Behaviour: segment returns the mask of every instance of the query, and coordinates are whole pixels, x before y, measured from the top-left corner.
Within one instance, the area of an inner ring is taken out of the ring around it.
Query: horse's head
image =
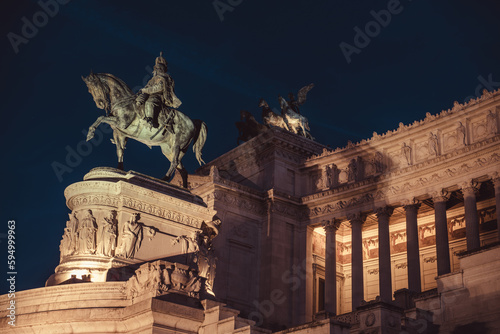
[[[103,109],[109,111],[110,107],[109,94],[109,87],[102,82],[98,74],[94,74],[91,70],[91,73],[86,77],[82,76],[82,80],[86,83],[89,92],[92,96],[96,105],[99,109]]]

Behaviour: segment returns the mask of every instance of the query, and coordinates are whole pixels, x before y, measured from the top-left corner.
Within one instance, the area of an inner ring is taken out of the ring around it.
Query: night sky
[[[1,19],[2,52],[1,71],[2,112],[3,120],[0,133],[2,148],[2,204],[0,224],[0,262],[4,277],[7,270],[6,230],[8,220],[16,219],[17,290],[42,287],[59,262],[59,244],[68,215],[63,192],[68,185],[80,181],[90,169],[100,166],[116,166],[115,147],[110,142],[111,135],[101,126],[101,140],[93,140],[90,153],[71,165],[71,171],[58,176],[54,170],[54,164],[66,165],[68,150],[75,150],[83,144],[86,130],[103,111],[96,107],[81,77],[91,71],[115,74],[136,91],[150,78],[155,59],[162,50],[169,64],[169,73],[175,81],[177,95],[183,103],[180,110],[192,118],[202,119],[207,123],[209,132],[203,155],[207,162],[235,147],[238,133],[234,125],[241,109],[249,110],[260,121],[259,98],[264,97],[272,107],[278,107],[277,96],[295,92],[312,81],[315,85],[301,111],[309,120],[312,134],[318,142],[332,147],[345,146],[348,140],[357,141],[397,128],[399,121],[407,124],[425,117],[426,112],[436,114],[483,91],[500,88],[500,26],[498,1],[432,1],[428,0],[352,1],[261,1],[240,0],[198,1],[60,1],[58,8],[53,5],[57,1],[2,0]],[[131,139],[125,152],[125,168],[157,177],[163,177],[169,164],[157,147],[152,150]],[[197,165],[191,150],[184,160],[190,174],[195,171]],[[7,292],[2,278],[1,293]]]

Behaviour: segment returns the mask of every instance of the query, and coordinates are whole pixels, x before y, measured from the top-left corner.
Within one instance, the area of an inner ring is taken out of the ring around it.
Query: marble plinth
[[[47,281],[46,286],[56,285],[69,280],[88,280],[92,282],[101,282],[128,279],[142,263],[162,259],[175,263],[189,264],[189,260],[198,249],[197,238],[203,235],[203,231],[214,219],[216,212],[208,208],[202,199],[185,189],[154,178],[131,171],[125,172],[111,168],[95,168],[85,175],[84,181],[75,183],[65,189],[66,204],[71,211],[60,246],[61,254],[60,263],[51,277]],[[217,231],[209,228],[210,239],[217,235]]]

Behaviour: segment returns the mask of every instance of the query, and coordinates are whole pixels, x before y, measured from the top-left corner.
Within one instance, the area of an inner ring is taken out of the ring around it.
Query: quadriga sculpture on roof
[[[279,95],[278,99],[280,106],[281,114],[274,112],[263,98],[261,98],[258,105],[262,110],[262,118],[264,125],[257,122],[251,113],[245,110],[240,111],[240,121],[235,123],[239,133],[237,144],[241,141],[247,141],[264,132],[269,128],[274,127],[280,128],[306,138],[310,139],[314,139],[309,132],[310,130],[307,118],[300,114],[299,107],[305,103],[307,94],[314,86],[312,83],[303,87],[298,91],[296,100],[293,93],[288,93],[289,101]]]

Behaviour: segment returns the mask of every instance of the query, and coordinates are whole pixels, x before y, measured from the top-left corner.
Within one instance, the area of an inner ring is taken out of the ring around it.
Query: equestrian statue
[[[204,163],[202,156],[202,150],[207,137],[207,126],[202,120],[192,120],[177,109],[181,104],[174,91],[174,81],[167,73],[167,63],[160,52],[160,56],[156,58],[152,79],[136,94],[120,79],[111,74],[105,73],[91,73],[86,77],[82,77],[97,107],[106,111],[106,115],[98,117],[96,121],[90,126],[87,136],[87,141],[93,138],[96,128],[102,123],[108,123],[113,131],[112,143],[116,145],[116,149],[118,160],[118,169],[123,170],[123,153],[128,137],[150,146],[160,146],[162,152],[170,162],[170,166],[163,180],[169,181],[176,169],[180,172],[183,182],[183,186],[187,187],[187,171],[181,161],[191,143],[193,143],[193,150],[200,165]]]

